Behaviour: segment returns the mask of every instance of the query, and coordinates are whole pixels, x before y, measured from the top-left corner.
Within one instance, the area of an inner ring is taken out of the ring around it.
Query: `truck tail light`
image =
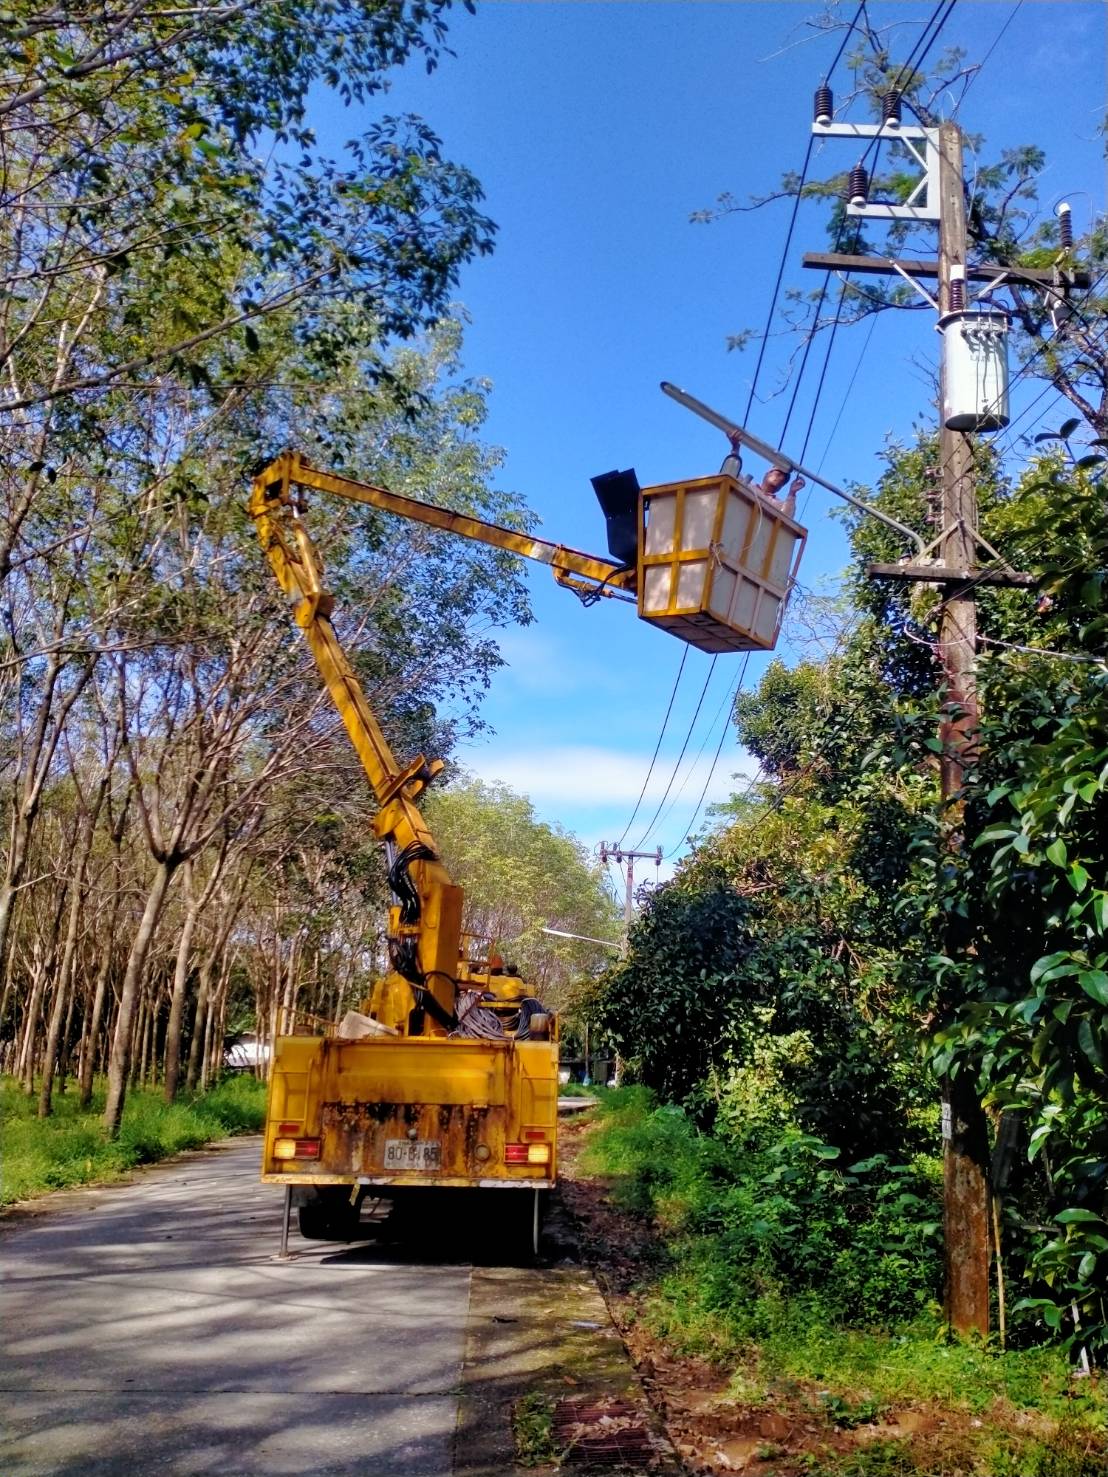
[[[281,1137],[274,1140],[272,1154],[274,1159],[281,1160],[306,1159],[316,1159],[320,1157],[321,1142],[320,1138],[289,1138]]]
[[[550,1145],[546,1143],[517,1143],[505,1145],[505,1164],[549,1164],[551,1155]]]

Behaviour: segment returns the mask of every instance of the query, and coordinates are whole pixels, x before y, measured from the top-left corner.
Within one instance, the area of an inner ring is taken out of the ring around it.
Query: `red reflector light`
[[[538,1129],[536,1130],[524,1130],[523,1137],[527,1140],[535,1141],[533,1140],[546,1141],[547,1135],[545,1130]]]
[[[302,1138],[295,1141],[295,1158],[318,1159],[320,1155],[321,1141],[317,1138]]]
[[[516,1144],[506,1144],[505,1149],[505,1162],[509,1164],[516,1163],[528,1163],[528,1146],[525,1142]]]
[[[277,1127],[277,1132],[282,1135],[290,1135],[294,1136],[299,1133],[302,1125],[298,1122],[280,1122]]]

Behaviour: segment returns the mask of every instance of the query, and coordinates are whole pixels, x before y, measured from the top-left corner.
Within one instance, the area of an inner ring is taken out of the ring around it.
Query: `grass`
[[[776,1148],[751,1150],[698,1131],[682,1113],[657,1109],[641,1088],[606,1093],[585,1151],[585,1165],[608,1178],[608,1197],[626,1212],[651,1218],[663,1255],[646,1273],[635,1300],[641,1330],[668,1352],[712,1361],[731,1382],[726,1397],[739,1405],[792,1411],[798,1427],[818,1430],[811,1449],[761,1471],[829,1477],[932,1477],[957,1471],[971,1477],[1103,1477],[1108,1471],[1108,1405],[1097,1379],[1076,1380],[1061,1350],[1048,1346],[1000,1350],[950,1338],[922,1280],[918,1297],[897,1302],[889,1293],[890,1275],[911,1282],[908,1258],[927,1259],[932,1244],[910,1222],[931,1217],[925,1192],[904,1168],[882,1163],[865,1176],[843,1176],[814,1159],[791,1177],[800,1162]],[[875,1434],[871,1426],[910,1410],[923,1420],[918,1434]],[[852,1276],[856,1288],[844,1299],[842,1282]]]
[[[606,1090],[602,1085],[596,1084],[587,1086],[577,1082],[570,1082],[559,1085],[559,1096],[574,1098],[598,1098],[604,1094]]]
[[[260,1131],[264,1118],[265,1084],[247,1075],[229,1077],[205,1094],[183,1095],[172,1105],[165,1104],[160,1089],[132,1089],[127,1096],[120,1134],[114,1141],[107,1139],[100,1120],[104,1106],[104,1090],[95,1093],[89,1110],[79,1111],[75,1093],[55,1094],[53,1115],[44,1121],[36,1116],[37,1097],[27,1097],[11,1079],[0,1080],[0,1145],[3,1151],[0,1172],[0,1205],[35,1198],[61,1188],[104,1182],[119,1178],[138,1165],[151,1163],[229,1135]]]
[[[560,1457],[553,1440],[553,1401],[542,1393],[533,1392],[524,1396],[515,1403],[512,1413],[512,1425],[517,1460],[520,1466],[531,1467],[555,1465]]]

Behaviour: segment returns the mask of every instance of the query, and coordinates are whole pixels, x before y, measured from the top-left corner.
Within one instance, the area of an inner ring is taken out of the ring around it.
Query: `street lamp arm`
[[[606,940],[545,927],[540,930],[543,934],[579,941],[590,942],[602,946],[618,953],[619,945],[610,940]]]
[[[871,506],[789,457],[784,453],[771,447],[703,402],[667,381],[662,381],[660,387],[664,393],[731,437],[736,437],[745,446],[783,471],[797,473],[809,481],[816,483],[868,516],[877,519],[909,540],[918,554],[924,554],[924,545],[920,536],[913,530],[893,517]]]

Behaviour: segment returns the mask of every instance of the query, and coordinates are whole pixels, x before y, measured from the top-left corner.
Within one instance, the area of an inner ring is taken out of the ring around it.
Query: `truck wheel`
[[[360,1215],[360,1201],[352,1205],[345,1187],[327,1187],[327,1190],[316,1190],[315,1197],[298,1207],[299,1230],[302,1237],[313,1240],[348,1242],[357,1238]]]

